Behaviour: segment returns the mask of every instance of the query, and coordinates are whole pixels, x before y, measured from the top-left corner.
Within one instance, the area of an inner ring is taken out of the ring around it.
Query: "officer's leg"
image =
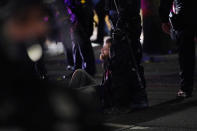
[[[66,58],[67,65],[72,66],[74,65],[73,60],[72,45],[71,44],[72,42],[70,38],[68,37],[63,36],[66,38],[63,38],[62,42],[63,40],[64,49],[64,53],[67,59]]]
[[[132,105],[134,109],[135,108],[141,108],[146,107],[148,106],[148,102],[146,90],[146,85],[144,73],[144,69],[142,65],[141,66],[142,52],[142,47],[140,41],[141,30],[141,26],[139,25],[135,32],[136,33],[132,32],[130,34],[131,42],[131,46],[133,53],[135,61],[135,62],[137,69],[135,77],[136,82],[134,83],[135,87],[132,87],[135,89],[133,89],[135,93],[133,93],[133,100],[134,104]]]
[[[180,84],[180,88],[184,93],[185,91],[186,95],[190,96],[193,90],[194,75],[195,59],[195,50],[194,37],[195,33],[194,33],[193,29],[189,28],[186,28],[181,31],[179,31],[178,36],[177,42],[179,46],[179,55],[180,73],[180,79],[181,79]]]
[[[100,5],[100,6],[96,8],[96,10],[99,20],[98,28],[97,37],[97,42],[99,42],[99,44],[102,44],[104,35],[105,21],[105,12],[103,8],[102,10],[102,6],[104,5]]]
[[[136,41],[134,49],[134,53],[136,60],[136,65],[138,69],[138,72],[137,70],[135,78],[136,82],[135,83],[135,87],[133,95],[134,97],[133,96],[134,105],[133,103],[133,108],[140,108],[147,107],[148,105],[148,100],[146,90],[146,83],[144,73],[144,69],[142,65],[141,66],[142,50],[140,42],[138,42]],[[139,77],[141,78],[138,78]]]
[[[72,48],[73,56],[74,70],[82,68],[81,65],[82,62],[80,61],[82,61],[80,56],[79,47],[78,41],[72,41]]]
[[[82,58],[82,69],[86,70],[89,74],[93,76],[95,73],[95,61],[93,49],[91,45],[91,43],[89,37],[85,36],[87,35],[83,33],[85,32],[82,33],[81,31],[80,38],[80,54]]]

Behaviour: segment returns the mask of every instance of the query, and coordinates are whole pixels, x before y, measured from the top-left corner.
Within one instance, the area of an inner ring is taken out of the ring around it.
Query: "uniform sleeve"
[[[159,14],[162,22],[167,23],[169,20],[169,14],[172,8],[173,2],[173,0],[160,0]]]

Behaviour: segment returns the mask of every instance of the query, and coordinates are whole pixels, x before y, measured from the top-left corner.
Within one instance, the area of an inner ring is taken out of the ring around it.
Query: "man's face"
[[[108,44],[105,44],[101,50],[102,54],[106,55],[104,56],[109,56],[109,50],[110,48]]]
[[[102,59],[106,59],[110,57],[110,47],[111,43],[106,43],[102,46],[104,47],[101,49],[101,55]]]

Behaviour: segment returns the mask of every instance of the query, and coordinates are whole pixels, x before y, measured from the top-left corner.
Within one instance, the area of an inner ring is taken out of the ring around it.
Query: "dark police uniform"
[[[195,11],[196,13],[196,7],[195,0],[189,0],[191,1],[185,0],[161,0],[160,7],[160,13],[161,19],[163,23],[168,23],[169,21],[169,15],[171,11],[171,13],[170,18],[172,27],[175,33],[174,34],[175,37],[179,48],[178,52],[179,54],[180,74],[180,90],[184,92],[184,97],[187,97],[192,95],[194,80],[195,57],[195,45],[194,40],[196,33],[196,16]],[[174,10],[172,10],[172,5],[174,5]]]
[[[115,93],[115,101],[122,101],[119,103],[125,103],[123,104],[130,103],[132,100],[132,105],[136,106],[136,107],[140,106],[147,107],[148,105],[147,95],[145,89],[145,83],[143,67],[141,66],[142,50],[140,39],[141,29],[140,6],[140,0],[107,0],[105,4],[106,4],[106,10],[108,11],[111,22],[114,28],[112,31],[112,35],[113,39],[112,44],[110,51],[111,55],[111,63],[110,67],[112,71],[112,85],[114,92],[118,92],[117,94]],[[119,100],[122,99],[124,100]]]
[[[90,1],[84,1],[85,3],[81,2],[83,1],[75,0],[65,0],[65,3],[68,10],[68,8],[72,11],[68,11],[72,24],[71,38],[73,46],[73,50],[74,68],[76,69],[81,68],[86,70],[89,74],[94,75],[95,73],[95,60],[93,51],[90,40],[90,36],[92,35],[93,29],[93,11],[92,6]]]
[[[97,42],[100,44],[103,44],[103,40],[104,36],[107,32],[105,30],[105,19],[106,13],[104,8],[103,8],[105,1],[106,0],[99,0],[97,4],[96,4],[94,8],[98,16],[99,21],[98,24],[97,39],[92,42],[98,43]]]

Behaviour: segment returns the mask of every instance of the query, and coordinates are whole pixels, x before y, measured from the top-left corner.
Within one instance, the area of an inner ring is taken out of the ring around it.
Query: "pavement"
[[[178,74],[179,69],[178,64],[178,58],[177,54],[157,55],[149,55],[145,54],[143,63],[145,70],[145,75],[147,83],[147,90],[149,102],[150,107],[146,109],[129,113],[123,114],[109,115],[105,116],[105,125],[109,127],[114,131],[197,131],[197,92],[195,89],[192,97],[187,99],[183,101],[176,101],[176,91],[177,93],[179,83]],[[65,59],[67,58],[62,54],[60,55],[46,58],[47,68],[49,72],[49,76],[58,82],[65,84],[65,77],[63,77],[66,73],[65,69],[66,65]],[[96,80],[100,82],[102,74],[101,64],[98,59],[98,56],[101,46],[95,46],[94,49],[97,65],[97,73],[95,77]],[[197,85],[197,73],[195,73],[195,88]]]

